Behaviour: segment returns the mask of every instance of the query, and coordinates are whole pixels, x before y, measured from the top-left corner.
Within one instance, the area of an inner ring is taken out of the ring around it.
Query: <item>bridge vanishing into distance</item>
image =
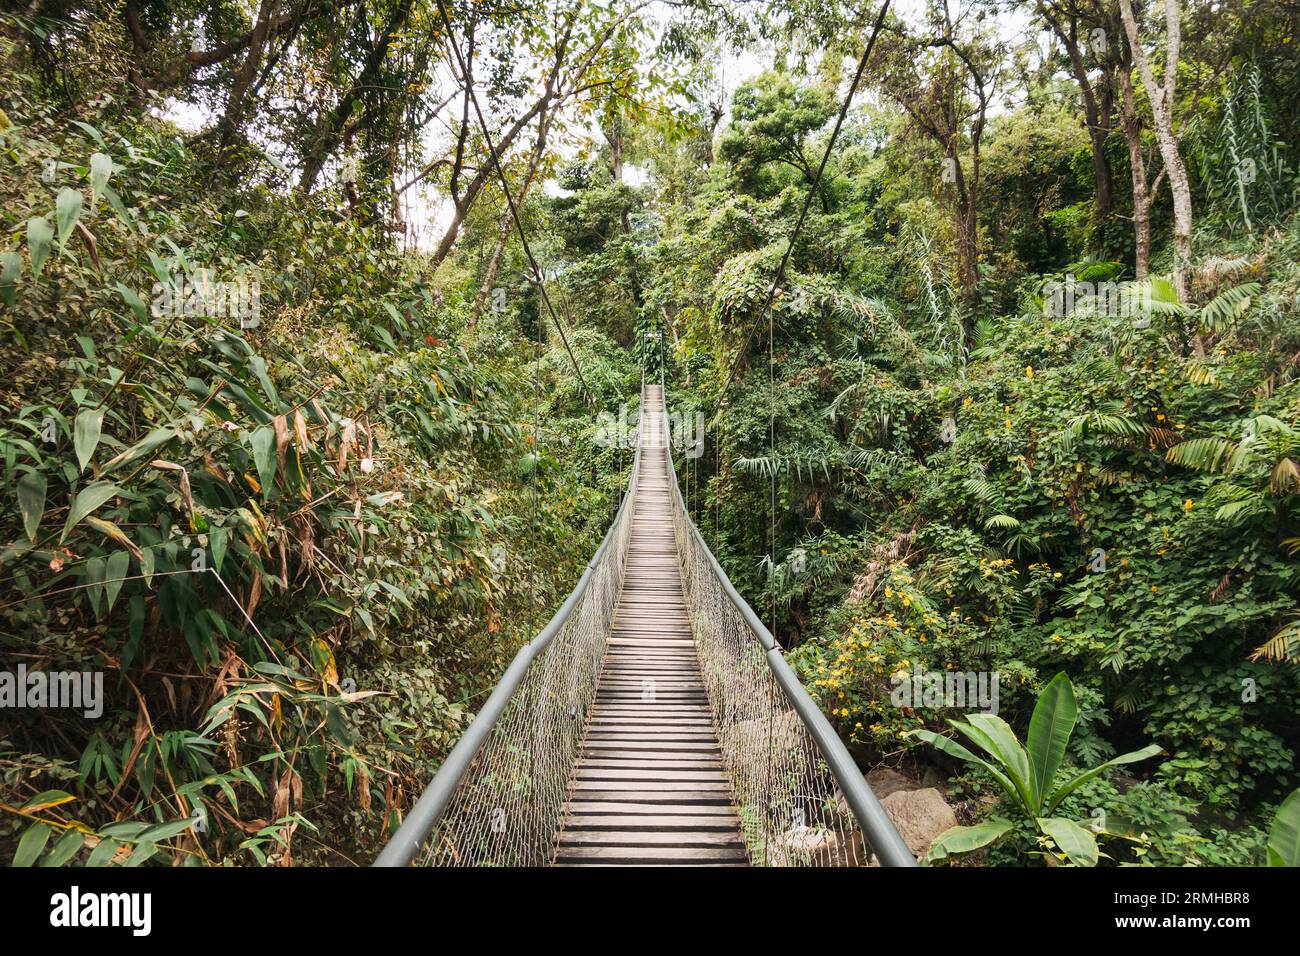
[[[768,629],[730,583],[689,516],[677,483],[661,384],[643,387],[637,447],[627,491],[611,527],[576,586],[544,630],[520,651],[485,704],[375,863],[379,866],[705,865],[710,866],[909,866],[917,863],[828,721],[794,675]]]

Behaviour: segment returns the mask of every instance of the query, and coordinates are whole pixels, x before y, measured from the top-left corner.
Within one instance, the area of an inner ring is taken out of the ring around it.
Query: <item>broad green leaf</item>
[[[1038,810],[1032,790],[1032,773],[1028,756],[1009,725],[1002,719],[992,714],[970,714],[966,722],[948,721],[952,726],[977,745],[986,750],[1013,783],[1024,807],[1032,814]]]
[[[69,862],[80,850],[84,843],[84,835],[80,830],[70,829],[63,834],[55,843],[51,850],[41,862],[42,867],[60,867]]]
[[[18,844],[12,864],[15,867],[29,867],[33,865],[44,849],[53,831],[51,827],[43,823],[35,823],[25,831]]]
[[[1267,845],[1269,866],[1280,866],[1293,867],[1300,866],[1300,789],[1296,789],[1284,800],[1274,820],[1270,830]]]
[[[86,862],[86,867],[98,867],[110,865],[113,857],[120,845],[117,841],[110,838],[101,838],[99,843],[91,853]]]
[[[1039,818],[1037,822],[1042,831],[1050,837],[1056,845],[1069,859],[1075,866],[1092,867],[1096,865],[1098,858],[1098,851],[1094,834],[1088,829],[1072,820],[1064,818]]]
[[[79,471],[84,471],[87,464],[91,459],[100,439],[105,410],[101,407],[97,409],[88,409],[79,413],[75,421],[74,434],[74,446],[78,461]]]
[[[61,247],[66,245],[67,240],[80,217],[83,205],[83,197],[79,190],[64,186],[59,192],[56,199],[56,215],[58,227],[58,239]]]
[[[991,819],[972,826],[955,826],[939,835],[932,844],[923,861],[925,866],[949,858],[966,854],[982,848],[992,843],[1012,828],[1013,822],[999,819]]]
[[[982,767],[991,775],[1013,801],[1020,800],[1018,789],[1001,769],[989,761],[981,758],[953,739],[927,730],[918,730],[911,731],[910,735],[926,741],[940,750],[966,762]]]
[[[135,228],[134,221],[118,193],[110,186],[105,186],[102,190],[103,195],[120,220],[131,229]]]
[[[1027,738],[1027,748],[1032,765],[1033,778],[1032,782],[1036,805],[1041,805],[1064,758],[1067,746],[1077,718],[1077,707],[1072,686],[1065,672],[1060,672],[1052,679],[1040,694],[1031,718]]]
[[[41,810],[55,807],[71,802],[76,799],[73,795],[61,790],[47,790],[37,795],[24,803],[20,809],[27,813],[34,813]]]
[[[220,573],[227,549],[227,531],[223,528],[214,528],[209,533],[209,545],[215,570]]]
[[[269,496],[276,473],[277,461],[275,450],[275,437],[273,428],[269,426],[264,426],[255,430],[251,436],[251,442],[254,459],[262,489],[263,498]]]
[[[155,429],[149,433],[140,441],[115,456],[103,465],[100,471],[100,475],[106,475],[127,463],[133,462],[151,453],[164,444],[174,438],[177,433],[175,429],[167,426],[163,426]]]
[[[60,541],[65,541],[71,530],[85,518],[113,497],[122,493],[120,488],[111,482],[97,481],[88,485],[79,492],[73,502]]]
[[[47,478],[42,472],[30,471],[23,474],[17,484],[17,493],[25,531],[29,540],[34,543],[45,508],[47,488]]]
[[[108,557],[105,581],[106,607],[105,614],[110,612],[129,572],[130,564],[130,554],[126,551],[116,551]]]
[[[149,315],[148,308],[142,299],[132,290],[119,281],[115,286],[125,302],[133,311],[141,323],[148,323]]]
[[[1117,766],[1141,761],[1160,753],[1163,749],[1158,745],[1152,744],[1142,749],[1119,756],[1085,772],[1081,773],[1057,789],[1051,796],[1045,809],[1047,813],[1052,813],[1069,794],[1108,769]]]
[[[54,234],[54,230],[48,219],[41,217],[32,217],[27,224],[27,240],[33,275],[39,276],[47,259]]]
[[[90,165],[90,179],[92,207],[96,204],[113,171],[113,162],[109,156],[101,152],[96,152],[91,156]]]
[[[194,820],[189,817],[150,826],[139,833],[135,838],[139,843],[156,843],[182,834],[189,830],[194,824]]]
[[[0,300],[11,307],[16,300],[16,282],[21,272],[22,260],[21,254],[16,251],[8,251],[0,255]]]

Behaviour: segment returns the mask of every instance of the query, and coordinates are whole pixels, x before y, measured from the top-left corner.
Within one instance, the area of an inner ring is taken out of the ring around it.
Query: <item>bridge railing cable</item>
[[[724,762],[731,777],[734,797],[752,864],[770,866],[867,866],[872,853],[884,866],[916,866],[915,859],[824,714],[802,686],[767,627],[736,590],[699,533],[681,495],[672,458],[672,439],[668,436],[667,466],[672,511],[684,593]],[[665,411],[663,435],[670,436],[671,423]]]
[[[591,706],[622,581],[630,537],[640,457],[639,441],[626,493],[606,536],[568,598],[540,634],[519,651],[501,680],[377,860],[375,866],[404,866],[413,862],[430,866],[544,866],[551,862],[555,836],[564,811],[568,784]]]

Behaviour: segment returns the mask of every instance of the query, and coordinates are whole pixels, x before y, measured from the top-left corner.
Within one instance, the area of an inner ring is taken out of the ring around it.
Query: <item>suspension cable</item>
[[[718,397],[718,413],[744,359],[755,331],[771,310],[777,290],[783,278],[796,241],[805,221],[813,199],[819,189],[822,176],[854,96],[860,83],[889,7],[890,0],[884,0],[867,45],[858,63],[855,75],[841,107],[815,175],[805,198],[796,224],[790,236],[760,312],[748,329],[722,390]]]
[[[437,0],[438,9],[447,31],[447,39],[455,57],[489,154],[501,184],[502,190],[523,249],[533,273],[533,283],[537,288],[577,375],[585,398],[590,403],[594,402],[594,396],[588,387],[579,364],[573,352],[564,328],[546,290],[543,273],[533,254],[520,218],[516,204],[498,154],[473,87],[472,79],[456,39],[451,20],[443,0]]]

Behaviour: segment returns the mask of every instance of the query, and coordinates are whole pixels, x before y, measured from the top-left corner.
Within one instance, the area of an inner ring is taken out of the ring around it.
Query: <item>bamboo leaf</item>
[[[25,531],[29,540],[34,543],[45,508],[47,488],[47,479],[43,472],[36,471],[28,471],[17,482],[17,493]]]
[[[60,541],[65,541],[71,530],[85,518],[114,496],[121,494],[121,489],[115,484],[105,481],[96,481],[82,489],[73,501]]]
[[[79,190],[64,186],[59,192],[56,199],[56,216],[58,227],[58,239],[61,247],[65,245],[67,240],[80,217],[83,205],[83,197]]]
[[[27,227],[27,240],[33,275],[38,277],[48,256],[54,233],[53,227],[45,217],[35,217],[28,220]]]
[[[29,867],[33,865],[44,849],[53,831],[46,823],[35,823],[25,831],[18,844],[13,861],[13,867]]]
[[[74,428],[74,446],[78,461],[79,471],[84,471],[87,464],[91,459],[100,439],[105,410],[101,407],[97,409],[87,409],[77,415]]]

